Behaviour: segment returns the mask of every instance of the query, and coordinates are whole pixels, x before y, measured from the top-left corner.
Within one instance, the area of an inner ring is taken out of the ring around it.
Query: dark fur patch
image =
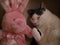
[[[38,8],[36,9],[29,9],[28,12],[29,17],[31,18],[33,15],[34,14],[36,13],[38,15],[42,15],[44,10],[46,10],[44,8],[40,9],[42,8]]]

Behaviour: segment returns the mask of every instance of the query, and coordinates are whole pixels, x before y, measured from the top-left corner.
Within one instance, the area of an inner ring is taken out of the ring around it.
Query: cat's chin
[[[38,24],[34,24],[33,23],[34,27],[39,27],[39,25]]]

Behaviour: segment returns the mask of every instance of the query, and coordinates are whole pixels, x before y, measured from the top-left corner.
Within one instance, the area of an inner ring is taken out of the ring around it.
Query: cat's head
[[[30,18],[30,20],[33,24],[35,26],[39,25],[38,24],[39,19],[40,17],[46,9],[46,8],[43,2],[42,2],[39,8],[31,9],[28,10],[28,14]]]

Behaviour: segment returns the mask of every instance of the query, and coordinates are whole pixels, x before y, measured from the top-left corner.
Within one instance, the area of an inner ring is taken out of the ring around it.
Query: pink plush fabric
[[[0,36],[2,38],[0,38],[2,42],[1,41],[1,45],[26,45],[25,35],[27,35],[30,39],[32,36],[32,31],[30,27],[26,24],[26,20],[24,16],[23,17],[23,12],[29,0],[4,0],[2,1],[1,2],[1,3],[6,12],[6,13],[3,18],[2,25],[2,31],[0,31],[1,35]]]

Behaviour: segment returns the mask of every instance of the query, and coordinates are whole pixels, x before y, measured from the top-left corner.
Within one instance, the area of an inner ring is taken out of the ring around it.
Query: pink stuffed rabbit
[[[25,35],[27,35],[30,39],[32,36],[32,31],[30,27],[26,24],[26,20],[24,16],[23,17],[23,12],[29,0],[1,0],[1,3],[6,12],[6,13],[3,18],[2,25],[2,30],[0,32],[1,45],[26,45]]]

